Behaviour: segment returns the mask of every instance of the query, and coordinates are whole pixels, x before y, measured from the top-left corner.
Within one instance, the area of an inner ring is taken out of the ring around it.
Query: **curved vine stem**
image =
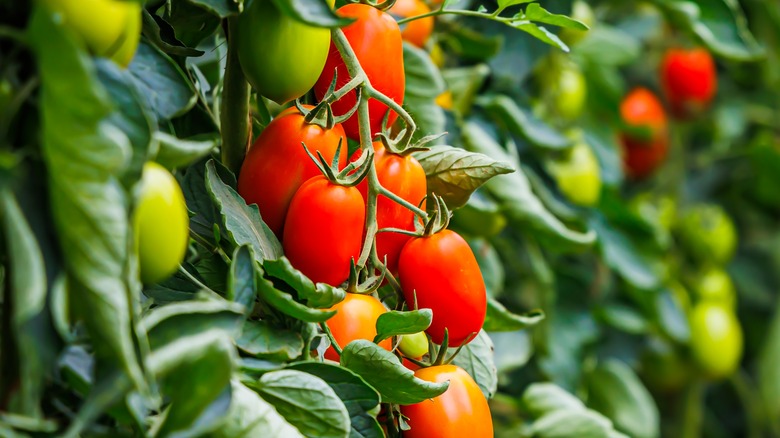
[[[499,14],[504,10],[501,8],[497,9],[494,13],[488,14],[481,12],[469,10],[455,9],[444,9],[443,8],[426,13],[401,19],[396,22],[401,25],[417,20],[429,17],[433,17],[443,15],[455,15],[476,17],[485,18],[491,18],[492,20],[501,22],[505,24],[510,24],[514,26],[531,23],[531,20],[518,20],[513,17],[500,17]]]
[[[243,161],[250,138],[251,127],[249,114],[250,88],[241,68],[238,58],[236,33],[238,16],[227,18],[228,49],[223,86],[222,107],[220,113],[220,129],[222,137],[222,163],[237,175]]]

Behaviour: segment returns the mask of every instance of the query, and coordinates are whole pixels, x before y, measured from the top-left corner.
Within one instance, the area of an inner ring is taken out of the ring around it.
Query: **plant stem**
[[[698,379],[691,382],[683,396],[683,408],[680,434],[678,436],[681,438],[697,438],[701,436],[701,430],[703,415],[703,408],[702,410],[705,383]]]
[[[554,315],[554,308],[556,300],[556,293],[555,289],[554,276],[537,241],[528,235],[528,240],[526,246],[532,270],[536,278],[540,285],[540,305],[545,313],[545,320],[541,323],[537,332],[541,343],[537,347],[542,353],[546,354],[551,340],[551,332]]]
[[[251,129],[249,108],[250,88],[245,78],[239,62],[237,48],[237,38],[232,37],[237,33],[238,16],[227,18],[228,49],[223,86],[222,104],[220,114],[220,127],[222,138],[222,161],[230,170],[237,174],[245,157]]]
[[[328,338],[332,346],[339,356],[341,356],[343,350],[342,349],[339,345],[338,343],[333,336],[326,322],[322,322],[321,324],[320,322],[320,328],[321,327]]]
[[[486,18],[506,24],[518,25],[532,23],[528,20],[517,20],[512,17],[501,17],[497,15],[503,10],[499,9],[494,12],[495,13],[489,14],[477,11],[457,9],[442,9],[444,8],[411,17],[407,17],[397,21],[398,25],[402,25],[417,20],[429,17],[433,17],[443,15],[456,15]]]

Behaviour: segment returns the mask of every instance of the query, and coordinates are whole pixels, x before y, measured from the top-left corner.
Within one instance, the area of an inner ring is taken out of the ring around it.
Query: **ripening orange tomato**
[[[327,325],[341,349],[354,340],[367,340],[372,341],[377,334],[376,327],[376,320],[387,311],[384,305],[376,298],[370,295],[348,293],[343,301],[331,307],[338,312],[327,321]],[[330,346],[325,353],[325,358],[339,362],[339,357],[334,348]],[[386,339],[378,344],[389,351],[392,347],[392,339]]]
[[[629,176],[636,178],[643,178],[652,173],[663,161],[666,157],[668,149],[668,139],[667,118],[663,107],[657,96],[647,89],[639,87],[631,91],[623,100],[620,107],[620,111],[623,121],[627,127],[644,130],[642,134],[624,132],[621,136],[624,152],[624,166]]]
[[[426,17],[409,22],[401,25],[401,35],[404,40],[420,48],[424,47],[433,32],[434,24],[434,17]],[[431,10],[422,0],[398,0],[388,12],[399,19],[423,15],[431,12]]]

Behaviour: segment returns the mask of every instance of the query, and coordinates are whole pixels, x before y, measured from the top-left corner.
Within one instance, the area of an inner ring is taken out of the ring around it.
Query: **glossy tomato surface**
[[[445,328],[449,331],[449,345],[456,346],[461,344],[482,328],[486,312],[486,287],[477,261],[469,245],[460,235],[450,230],[444,230],[430,236],[413,238],[403,247],[399,259],[398,269],[400,282],[406,300],[411,309],[416,301],[419,309],[427,308],[433,310],[433,321],[427,332],[435,343],[442,344]]]
[[[699,204],[693,206],[686,211],[679,225],[679,236],[681,241],[691,255],[702,262],[723,265],[729,262],[733,256],[737,246],[738,237],[735,225],[729,215],[721,206],[713,204]]]
[[[378,179],[382,186],[398,196],[416,206],[422,204],[421,208],[425,209],[424,199],[427,193],[427,184],[424,170],[418,161],[411,155],[402,156],[388,152],[380,142],[374,142],[375,153],[374,160]],[[415,216],[413,212],[388,198],[380,195],[377,202],[377,220],[378,228],[395,228],[414,231]],[[412,237],[401,233],[384,232],[377,234],[377,252],[381,260],[386,257],[388,269],[392,272],[396,272],[400,252],[403,247]],[[367,199],[367,183],[364,179],[358,187],[365,199]],[[359,156],[360,151],[357,151],[355,157]]]
[[[422,48],[431,36],[434,26],[434,17],[428,17],[419,19],[401,25],[402,39],[416,46]],[[397,0],[393,7],[389,9],[389,13],[399,19],[427,14],[432,11],[422,0]]]
[[[663,106],[656,96],[649,90],[641,87],[633,90],[625,97],[620,106],[620,111],[623,121],[632,131],[623,133],[621,137],[624,155],[624,166],[629,176],[636,178],[643,178],[652,173],[666,158],[668,147],[667,118]]]
[[[601,190],[601,174],[598,160],[589,145],[583,141],[577,141],[563,160],[551,162],[550,169],[562,194],[573,203],[582,206],[593,206],[597,204],[600,198]]]
[[[418,359],[428,353],[428,338],[424,332],[418,332],[418,333],[402,336],[398,346],[399,350],[406,356],[411,358]]]
[[[730,307],[717,302],[703,301],[695,306],[690,316],[691,338],[691,347],[694,359],[706,376],[715,379],[722,378],[732,374],[738,367],[742,356],[743,346],[743,336],[741,327],[736,316]]]
[[[400,29],[393,17],[371,6],[360,4],[351,4],[339,8],[337,12],[341,16],[354,18],[357,20],[342,29],[358,60],[374,88],[399,104],[403,103],[405,87],[405,76],[403,62],[403,43]],[[350,80],[350,75],[335,45],[331,44],[326,64],[314,88],[317,99],[322,99],[332,81],[337,73],[337,87],[341,87]],[[369,102],[370,123],[372,136],[381,131],[383,119],[389,107],[372,98]],[[347,113],[356,103],[356,94],[352,92],[332,104],[334,112],[338,115]],[[359,140],[358,116],[356,112],[344,124],[345,133],[354,140]],[[392,125],[398,115],[392,111],[387,124]]]
[[[331,310],[337,310],[336,314],[327,321],[329,329],[341,348],[355,340],[365,340],[372,341],[377,334],[376,327],[376,322],[380,315],[387,312],[385,306],[376,298],[370,295],[348,293],[343,301],[335,305]],[[331,346],[325,353],[326,358],[335,361],[339,361],[339,356]],[[392,339],[383,340],[379,345],[389,351],[392,347]]]
[[[305,123],[304,116],[293,107],[284,111],[267,126],[249,149],[239,174],[238,183],[238,191],[248,204],[257,204],[263,220],[278,237],[282,237],[284,222],[291,199],[303,182],[321,173],[303,149],[302,142],[315,157],[317,150],[330,162],[333,159],[340,140],[344,143],[342,148],[346,148],[346,138],[342,127],[338,123],[331,129],[324,129],[317,125]],[[339,165],[344,168],[347,154],[345,152],[340,155]]]
[[[401,406],[401,411],[408,419],[408,424],[411,429],[402,433],[405,438],[454,437],[475,438],[493,438],[493,427],[491,415],[487,401],[472,377],[462,369],[453,365],[442,365],[418,369],[415,373],[416,377],[429,382],[442,382],[449,381],[450,385],[446,392],[439,396],[413,405]]]
[[[138,202],[134,215],[134,229],[139,259],[139,265],[142,283],[151,284],[164,280],[177,270],[184,258],[189,240],[189,218],[182,190],[173,175],[165,168],[155,162],[149,162],[144,165],[140,187]]]
[[[298,21],[280,11],[272,0],[256,0],[239,16],[237,42],[239,61],[250,84],[262,95],[280,104],[302,96],[312,87],[321,73],[327,57],[330,43],[330,30],[326,28],[314,27]],[[336,0],[329,0],[331,8]]]
[[[709,52],[703,48],[684,49],[678,48],[672,48],[666,52],[661,65],[661,83],[664,93],[674,115],[685,117],[701,112],[710,104],[717,90],[717,74],[715,64]]]
[[[359,257],[362,241],[365,218],[365,203],[361,194],[355,187],[346,187],[333,184],[321,175],[307,180],[293,196],[285,222],[282,243],[285,254],[293,265],[313,281],[320,282],[336,286],[348,279],[350,267],[350,261]]]

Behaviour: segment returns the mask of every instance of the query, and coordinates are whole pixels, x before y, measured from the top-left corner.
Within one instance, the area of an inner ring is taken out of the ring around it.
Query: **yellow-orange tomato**
[[[330,309],[338,312],[327,321],[327,325],[341,349],[351,342],[359,339],[372,341],[376,335],[376,320],[387,310],[379,300],[372,296],[368,295],[348,293],[345,299]],[[339,356],[331,346],[325,353],[325,358],[339,362]],[[391,339],[386,339],[378,344],[389,351],[392,347]]]
[[[493,438],[493,428],[491,416],[487,401],[477,385],[468,373],[455,365],[441,365],[419,369],[415,372],[415,376],[420,379],[431,382],[440,382],[449,381],[450,385],[446,392],[439,396],[413,405],[401,406],[401,411],[408,419],[408,424],[411,429],[403,433],[405,438],[457,437],[480,438]]]
[[[409,22],[401,26],[401,33],[403,40],[422,48],[430,37],[432,33],[434,25],[434,17],[427,17]],[[425,14],[432,11],[422,0],[397,0],[393,7],[389,9],[390,14],[398,18],[406,18]]]

